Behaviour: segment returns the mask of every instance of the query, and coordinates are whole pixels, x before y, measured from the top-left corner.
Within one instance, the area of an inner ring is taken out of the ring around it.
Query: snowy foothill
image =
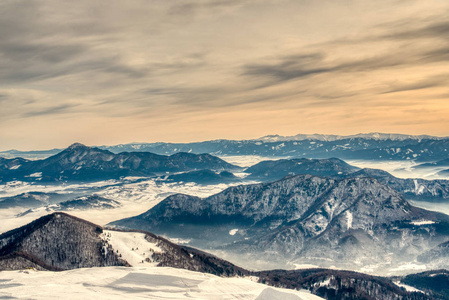
[[[125,299],[213,299],[270,300],[274,299],[297,300],[316,300],[321,298],[311,294],[307,291],[300,291],[276,288],[254,282],[249,278],[241,278],[237,277],[229,278],[218,277],[213,275],[165,267],[105,267],[101,268],[78,269],[60,272],[38,271],[33,270],[0,272],[0,297],[9,298],[40,299],[115,299],[120,300]]]

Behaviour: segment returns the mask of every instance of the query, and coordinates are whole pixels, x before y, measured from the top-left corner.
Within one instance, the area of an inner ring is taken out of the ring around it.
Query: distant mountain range
[[[124,176],[152,176],[169,173],[202,169],[222,170],[239,168],[209,154],[178,153],[168,156],[145,152],[124,152],[117,154],[96,148],[92,148],[76,143],[57,154],[42,160],[0,159],[0,182],[15,180],[28,181],[44,181],[48,182],[67,181],[92,181],[110,179],[117,179]]]
[[[327,158],[336,157],[344,159],[393,160],[413,160],[425,162],[447,159],[449,155],[449,137],[436,137],[424,135],[415,136],[409,135],[374,133],[345,136],[312,134],[308,135],[301,134],[289,137],[285,137],[274,135],[251,140],[217,140],[188,143],[134,143],[111,146],[98,146],[99,149],[107,150],[114,153],[127,152],[150,152],[162,155],[171,155],[179,152],[198,153],[208,153],[214,155],[244,155],[281,156],[315,158]],[[44,158],[58,153],[62,149],[53,149],[41,151],[22,151],[12,150],[0,152],[0,156],[7,158],[23,157],[28,158]]]
[[[313,140],[326,141],[333,141],[351,139],[356,139],[360,138],[364,139],[381,140],[394,140],[398,141],[405,140],[417,140],[430,139],[435,140],[448,139],[449,137],[441,137],[426,135],[412,135],[398,134],[384,133],[374,132],[372,133],[361,133],[353,135],[337,135],[315,134],[299,134],[292,136],[269,135],[256,139],[261,141],[268,142],[291,141]]]
[[[141,176],[146,177],[158,175],[157,180],[171,182],[194,182],[200,184],[232,183],[250,181],[270,182],[289,176],[304,174],[340,179],[354,177],[368,177],[373,178],[397,191],[407,198],[414,200],[422,200],[443,201],[449,198],[449,180],[402,179],[396,177],[385,171],[374,169],[360,169],[337,158],[321,159],[308,159],[304,158],[271,160],[263,161],[245,169],[237,167],[209,154],[178,153],[170,156],[157,155],[152,153],[130,152],[115,154],[108,151],[76,144],[61,152],[45,160],[30,161],[22,159],[3,159],[0,163],[0,180],[4,182],[15,180],[40,182],[89,181],[95,181],[107,179],[118,179],[124,176]],[[18,206],[30,208],[49,205],[73,199],[56,193],[33,192],[0,199],[0,207],[4,208]],[[248,175],[244,178],[238,177],[226,170],[244,172]],[[424,168],[427,164],[416,166]],[[445,161],[437,163],[444,165]]]
[[[254,272],[243,269],[208,253],[191,248],[176,245],[151,233],[135,231],[125,232],[106,230],[97,225],[63,213],[55,213],[40,218],[27,225],[0,235],[0,270],[13,270],[30,269],[58,271],[77,268],[110,266],[171,267],[224,276],[250,276],[261,283],[277,287],[308,290],[312,293],[327,299],[358,299],[362,300],[381,299],[425,300],[432,299],[449,299],[444,297],[447,288],[438,285],[444,275],[436,272],[412,275],[394,280],[407,280],[414,286],[426,284],[423,288],[427,293],[409,292],[393,283],[392,279],[346,271],[323,269],[287,270],[278,270]],[[270,299],[268,289],[263,299]],[[183,281],[182,276],[176,279]],[[126,278],[132,281],[134,277]]]
[[[191,240],[191,245],[203,248],[225,249],[239,255],[243,253],[252,254],[259,259],[263,256],[270,260],[311,262],[317,261],[321,264],[352,266],[356,260],[360,265],[367,264],[385,263],[396,264],[416,260],[419,255],[449,240],[449,216],[442,214],[428,211],[411,206],[398,192],[374,179],[367,177],[357,177],[340,179],[324,178],[308,175],[298,175],[270,183],[231,187],[220,193],[204,199],[180,194],[170,196],[148,211],[138,216],[117,221],[110,224],[123,228],[143,229],[173,237]]]

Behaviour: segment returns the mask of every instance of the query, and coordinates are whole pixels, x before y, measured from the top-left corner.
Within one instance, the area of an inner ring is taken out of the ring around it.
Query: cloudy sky
[[[76,141],[92,145],[162,141],[183,142],[222,138],[233,139],[248,139],[270,134],[292,135],[302,133],[351,134],[374,131],[449,136],[449,2],[445,0],[321,0],[219,0],[65,1],[1,0],[0,5],[0,149],[46,149],[66,146]]]

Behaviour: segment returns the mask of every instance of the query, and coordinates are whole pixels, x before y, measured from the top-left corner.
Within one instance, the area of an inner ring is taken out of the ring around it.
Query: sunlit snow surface
[[[150,265],[156,266],[158,264],[151,260],[152,253],[160,253],[163,251],[154,243],[152,243],[145,239],[146,234],[137,232],[123,232],[104,230],[101,236],[116,252],[120,257],[128,262],[131,266]]]
[[[411,292],[419,292],[424,293],[424,292],[411,286],[398,282],[393,282],[398,286],[404,288],[406,291]]]
[[[323,299],[307,292],[275,288],[254,282],[247,278],[221,278],[213,275],[172,268],[161,267],[104,267],[100,268],[80,269],[61,272],[51,272],[27,270],[23,271],[8,271],[0,272],[0,298],[45,299],[163,299],[246,299],[269,300],[275,299],[296,300],[308,300]]]

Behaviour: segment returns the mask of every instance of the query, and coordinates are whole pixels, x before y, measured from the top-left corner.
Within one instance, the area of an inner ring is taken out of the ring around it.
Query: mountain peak
[[[67,148],[69,150],[77,149],[88,148],[90,148],[86,146],[86,145],[76,142],[74,143]]]

